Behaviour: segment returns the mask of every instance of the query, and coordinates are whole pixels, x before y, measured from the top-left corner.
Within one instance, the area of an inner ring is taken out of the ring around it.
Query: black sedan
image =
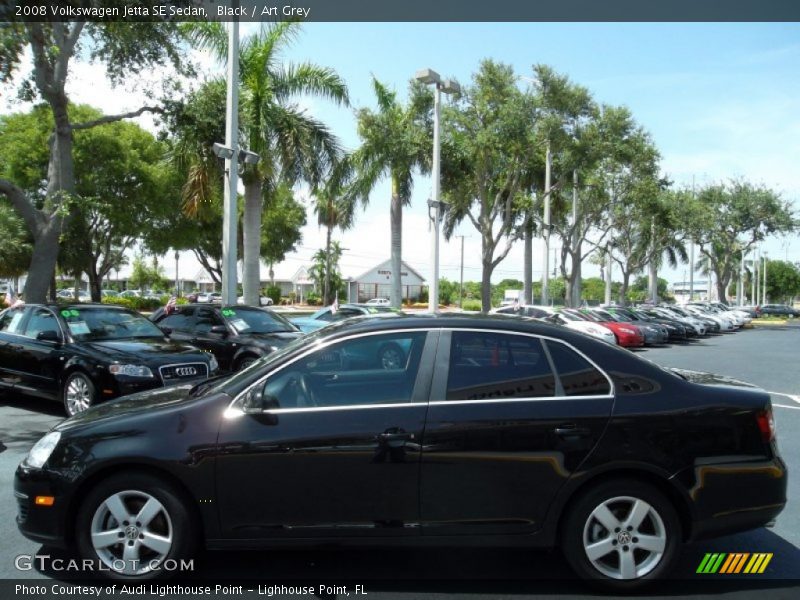
[[[395,316],[346,320],[294,341],[235,375],[195,386],[149,392],[95,408],[58,425],[34,446],[15,474],[15,495],[19,503],[18,525],[25,536],[48,545],[75,547],[84,560],[107,576],[137,581],[161,575],[164,563],[189,557],[199,544],[215,548],[344,543],[401,544],[417,543],[558,546],[580,576],[623,591],[669,574],[683,541],[718,536],[768,525],[786,504],[787,470],[777,448],[769,394],[708,375],[664,370],[628,352],[576,332],[541,322],[490,316]],[[377,358],[351,366],[345,356],[366,356],[387,343],[408,349],[401,362],[388,364]]]
[[[215,356],[222,370],[235,371],[248,367],[257,360],[301,336],[302,332],[288,320],[270,310],[245,306],[215,306],[207,304],[189,304],[176,306],[168,315],[164,307],[154,312],[150,318],[174,340],[190,343]]]
[[[100,304],[46,305],[29,304],[5,310],[0,315],[0,390],[62,401],[69,417],[101,401],[161,386],[205,379],[217,373],[218,365],[214,357],[190,345],[167,340],[161,330],[139,314],[124,308]]]
[[[784,304],[765,304],[761,306],[761,314],[766,315],[770,315],[794,317],[800,317],[800,310],[794,308]]]

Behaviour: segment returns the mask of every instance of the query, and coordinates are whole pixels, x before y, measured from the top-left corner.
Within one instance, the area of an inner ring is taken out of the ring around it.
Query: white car
[[[272,306],[273,302],[272,298],[267,297],[262,295],[263,296],[259,296],[259,303],[261,307]],[[241,296],[237,298],[237,304],[242,305],[244,304],[244,298],[245,297]]]
[[[585,320],[570,314],[560,312],[548,306],[526,305],[511,305],[498,308],[490,312],[493,314],[530,317],[545,320],[605,341],[613,345],[617,344],[616,336],[610,329],[600,324]]]
[[[371,305],[388,306],[391,304],[389,299],[385,298],[379,298],[381,297],[377,298],[373,298],[367,301],[366,303],[367,305]]]

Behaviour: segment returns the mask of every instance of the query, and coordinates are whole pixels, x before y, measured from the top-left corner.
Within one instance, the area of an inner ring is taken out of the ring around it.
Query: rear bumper
[[[695,516],[689,537],[694,540],[722,536],[765,526],[776,518],[785,508],[788,473],[782,458],[776,457],[768,461],[701,465],[682,472],[679,477],[688,488],[689,495],[694,504]]]

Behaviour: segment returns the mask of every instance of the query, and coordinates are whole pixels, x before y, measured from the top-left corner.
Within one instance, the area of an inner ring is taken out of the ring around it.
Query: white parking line
[[[786,397],[799,404],[800,404],[800,395],[786,394],[788,393],[769,391],[767,393],[771,394],[772,395],[777,395]]]
[[[791,406],[779,404],[774,404],[771,406],[776,407],[785,408],[789,409],[800,410],[800,406]]]

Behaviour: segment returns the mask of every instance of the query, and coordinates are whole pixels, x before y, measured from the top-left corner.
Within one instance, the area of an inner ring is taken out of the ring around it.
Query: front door
[[[444,365],[435,375],[424,436],[421,477],[421,506],[423,535],[494,534],[529,533],[538,530],[556,492],[576,470],[596,444],[609,417],[613,401],[610,381],[579,353],[559,341],[507,332],[457,330],[441,334],[437,364]]]
[[[20,339],[20,356],[24,367],[25,375],[21,385],[26,393],[47,398],[57,398],[59,393],[59,377],[65,361],[65,355],[62,349],[64,338],[62,330],[57,317],[48,307],[32,307],[28,318],[25,324],[23,335]],[[59,342],[52,341],[38,340],[37,336],[43,332],[55,332],[61,338]]]
[[[419,474],[420,440],[424,424],[437,334],[420,331],[360,335],[309,351],[283,365],[242,394],[228,411],[220,429],[217,465],[217,496],[223,535],[240,539],[303,537],[394,536],[419,535]],[[399,360],[383,360],[390,347]]]
[[[22,383],[25,367],[22,354],[23,328],[25,312],[24,306],[6,310],[0,318],[0,389],[9,389],[15,385]]]

